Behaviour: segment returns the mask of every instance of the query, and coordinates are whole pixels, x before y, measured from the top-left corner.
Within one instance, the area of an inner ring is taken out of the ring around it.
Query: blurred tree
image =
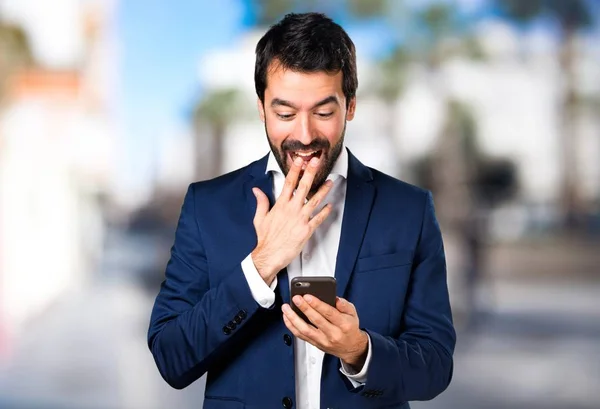
[[[33,60],[28,40],[26,35],[22,28],[16,25],[0,20],[0,114],[5,105],[8,95],[11,80],[16,73],[33,65]],[[2,156],[4,141],[0,132],[0,161]]]
[[[224,146],[224,140],[227,127],[237,118],[244,115],[247,111],[247,103],[243,97],[242,92],[236,89],[227,88],[210,91],[199,101],[194,109],[193,117],[195,133],[195,164],[196,168],[195,175],[196,179],[205,179],[215,177],[221,174],[222,169]],[[209,136],[205,135],[208,130]]]
[[[292,0],[251,0],[251,4],[256,16],[256,25],[261,26],[270,26],[276,22],[284,15],[296,9],[299,2]]]
[[[476,295],[484,281],[486,262],[486,248],[489,235],[489,213],[504,201],[513,198],[517,190],[517,179],[516,166],[511,160],[487,156],[479,148],[477,138],[477,123],[469,107],[451,98],[448,103],[448,113],[442,138],[434,151],[417,162],[416,170],[417,181],[421,186],[434,191],[436,202],[444,200],[437,210],[441,222],[445,222],[461,247],[463,257],[461,271],[464,309],[457,309],[458,317],[462,318],[462,324],[468,328],[477,323],[478,316],[490,305],[483,305]],[[486,303],[490,303],[493,295],[490,287],[485,287],[488,293],[485,298]]]
[[[496,0],[498,6],[505,18],[520,25],[526,25],[539,18],[550,18],[558,27],[559,40],[560,46],[559,59],[564,85],[560,112],[561,118],[562,169],[563,175],[560,201],[564,227],[576,227],[584,214],[585,210],[578,181],[577,156],[577,133],[575,123],[579,103],[575,84],[576,80],[575,67],[577,61],[576,42],[578,33],[594,24],[593,14],[589,3],[585,0]]]
[[[400,44],[396,44],[390,53],[381,59],[375,68],[377,75],[371,79],[371,83],[361,93],[364,95],[370,95],[374,96],[384,104],[385,111],[383,116],[384,132],[385,136],[391,140],[391,145],[396,147],[396,154],[398,162],[400,162],[402,153],[399,144],[399,134],[398,130],[400,123],[400,119],[397,114],[398,101],[405,90],[411,62],[411,57],[407,49]],[[400,164],[396,164],[396,178],[401,173]]]
[[[429,86],[436,98],[443,105],[444,119],[438,133],[433,151],[430,188],[435,193],[437,201],[442,204],[439,210],[440,221],[461,231],[465,223],[480,204],[476,200],[476,186],[473,175],[478,171],[477,163],[480,153],[478,149],[465,150],[465,141],[471,141],[472,146],[476,146],[477,136],[476,120],[467,106],[455,100],[447,88],[448,83],[443,67],[448,60],[459,56],[473,60],[482,60],[486,58],[482,48],[474,35],[469,31],[471,27],[461,22],[457,6],[452,2],[433,2],[420,9],[415,10],[413,19],[416,23],[416,27],[411,34],[410,41],[412,45],[414,58],[424,66]]]
[[[6,96],[7,88],[12,77],[16,72],[29,67],[33,64],[33,60],[28,40],[24,31],[18,26],[8,22],[0,21],[0,104]]]

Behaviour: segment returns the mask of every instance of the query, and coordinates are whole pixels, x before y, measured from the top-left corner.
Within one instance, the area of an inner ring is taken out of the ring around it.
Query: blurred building
[[[34,68],[19,72],[11,79],[0,116],[0,343],[6,353],[26,322],[42,312],[55,300],[81,285],[93,270],[102,250],[103,226],[101,203],[113,180],[115,152],[115,122],[111,110],[115,57],[110,30],[112,2],[84,2],[62,0],[53,3],[51,12],[31,2],[7,2],[3,4],[3,15],[22,26],[27,34],[36,63]]]

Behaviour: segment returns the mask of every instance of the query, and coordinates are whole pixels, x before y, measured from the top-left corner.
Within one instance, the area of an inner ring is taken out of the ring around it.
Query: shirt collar
[[[338,158],[332,170],[328,176],[328,179],[332,179],[334,180],[341,176],[345,179],[347,179],[348,169],[348,154],[345,146],[342,146],[342,149]],[[269,155],[266,168],[265,173],[273,172],[277,174],[284,175],[278,164],[274,156],[272,150]]]

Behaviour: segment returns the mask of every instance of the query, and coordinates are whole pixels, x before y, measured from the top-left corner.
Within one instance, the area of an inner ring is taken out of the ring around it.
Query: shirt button
[[[303,259],[306,260],[310,260],[310,253],[303,253]]]
[[[317,364],[316,363],[316,361],[315,357],[311,357],[310,359],[310,363],[313,365]]]

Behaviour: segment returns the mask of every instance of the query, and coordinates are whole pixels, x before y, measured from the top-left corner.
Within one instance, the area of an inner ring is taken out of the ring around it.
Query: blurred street
[[[4,409],[40,409],[101,408],[106,409],[201,408],[203,385],[199,382],[182,391],[173,390],[160,378],[146,345],[145,336],[154,294],[140,286],[144,264],[158,249],[156,242],[119,231],[110,231],[106,249],[106,256],[97,274],[82,290],[64,296],[42,315],[30,322],[8,366],[0,371],[0,407]],[[470,331],[460,331],[455,360],[455,376],[449,389],[432,402],[415,403],[414,408],[470,408],[593,409],[600,399],[600,347],[600,283],[590,279],[540,281],[530,277],[522,279],[513,276],[494,280],[492,287],[494,303]]]
[[[184,408],[200,407],[203,397],[203,387],[198,383],[183,391],[177,391],[169,387],[159,375],[146,344],[146,333],[154,295],[144,290],[141,275],[154,261],[153,257],[160,250],[154,241],[113,229],[108,235],[105,258],[96,275],[81,291],[65,295],[44,314],[32,321],[19,344],[8,367],[0,370],[0,408],[65,409],[103,408],[144,409],[173,407]]]

